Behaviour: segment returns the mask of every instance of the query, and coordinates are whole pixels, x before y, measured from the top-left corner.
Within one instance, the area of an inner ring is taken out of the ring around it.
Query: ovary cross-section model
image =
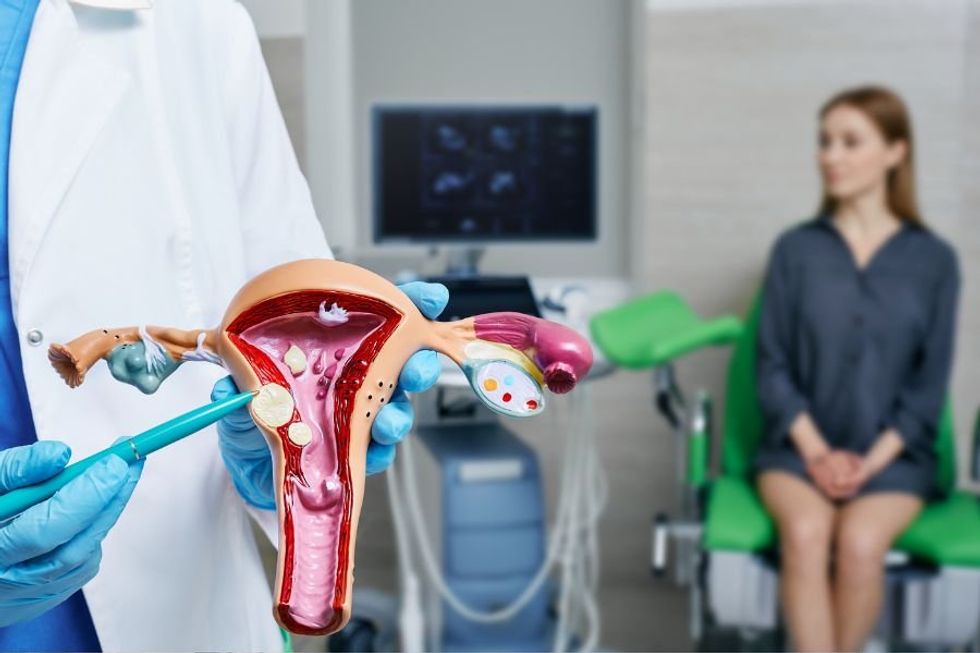
[[[273,612],[281,626],[297,634],[326,634],[341,629],[350,616],[353,578],[353,553],[364,488],[366,454],[373,419],[395,391],[399,372],[411,354],[424,347],[442,352],[462,368],[478,396],[489,406],[506,415],[519,417],[540,414],[546,404],[542,386],[556,393],[568,392],[586,375],[592,363],[592,351],[584,337],[561,325],[519,313],[491,313],[451,322],[428,321],[405,294],[383,278],[358,266],[330,260],[303,260],[275,267],[250,280],[234,297],[218,329],[186,330],[154,326],[96,329],[64,345],[51,345],[48,358],[70,387],[79,387],[89,369],[100,359],[106,359],[113,377],[151,394],[184,361],[202,361],[225,365],[241,390],[257,392],[248,409],[269,443],[274,460],[280,540]]]

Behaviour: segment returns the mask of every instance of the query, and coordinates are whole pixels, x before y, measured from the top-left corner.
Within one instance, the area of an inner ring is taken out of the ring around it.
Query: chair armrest
[[[727,315],[713,320],[690,324],[683,330],[679,330],[675,333],[664,334],[662,338],[652,343],[649,354],[652,360],[659,364],[679,358],[686,354],[706,347],[733,343],[741,334],[743,326],[741,320],[735,316]]]

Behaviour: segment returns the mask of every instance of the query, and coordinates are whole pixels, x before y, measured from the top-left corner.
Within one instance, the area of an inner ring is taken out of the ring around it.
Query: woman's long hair
[[[914,172],[913,141],[911,122],[905,103],[897,94],[886,88],[875,86],[863,86],[840,92],[825,103],[818,114],[822,120],[829,111],[840,106],[854,107],[864,113],[876,126],[889,144],[904,140],[906,147],[906,157],[887,173],[887,206],[898,218],[921,227],[922,221],[916,198]],[[836,201],[824,190],[820,213],[830,215],[836,208]]]

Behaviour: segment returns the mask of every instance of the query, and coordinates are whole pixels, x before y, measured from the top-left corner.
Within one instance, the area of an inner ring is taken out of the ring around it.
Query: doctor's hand
[[[431,350],[420,350],[411,356],[403,367],[399,377],[399,381],[389,402],[379,412],[372,426],[372,439],[368,448],[366,464],[367,475],[385,471],[392,463],[395,456],[395,446],[410,432],[414,419],[414,410],[405,392],[422,392],[428,390],[437,382],[442,367],[437,354]],[[429,320],[434,319],[440,315],[447,305],[449,297],[448,289],[444,285],[421,282],[411,282],[398,286]]]
[[[252,420],[246,406],[221,419],[217,425],[221,455],[239,493],[247,503],[259,509],[274,510],[276,506],[271,455],[264,437]],[[395,456],[395,447],[409,432],[414,420],[414,412],[405,392],[422,392],[433,386],[438,378],[441,367],[437,354],[430,350],[421,350],[411,356],[401,371],[398,384],[389,402],[378,413],[372,426],[366,461],[366,474],[372,474],[384,471],[392,462]],[[448,304],[448,291],[444,285],[412,281],[399,287],[428,319],[435,319]],[[214,387],[211,398],[216,401],[237,393],[238,389],[230,377],[224,377]]]
[[[34,618],[64,601],[96,575],[101,561],[101,542],[117,520],[130,497],[141,474],[142,462],[129,465],[117,456],[111,455],[98,462],[60,489],[50,498],[32,507],[0,526],[0,627]],[[0,493],[41,482],[60,472],[69,460],[70,450],[64,443],[53,441],[42,441],[34,444],[0,451]]]

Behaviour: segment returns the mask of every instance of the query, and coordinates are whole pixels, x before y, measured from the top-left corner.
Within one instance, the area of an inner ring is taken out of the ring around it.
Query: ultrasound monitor
[[[597,112],[595,107],[548,106],[502,106],[378,105],[373,108],[373,147],[374,241],[380,243],[437,243],[480,244],[496,241],[554,240],[559,241],[588,241],[596,238],[596,204]]]

